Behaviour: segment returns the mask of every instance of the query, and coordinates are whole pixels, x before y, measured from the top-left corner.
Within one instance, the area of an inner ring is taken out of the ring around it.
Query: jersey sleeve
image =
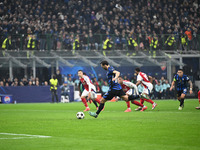
[[[177,75],[175,75],[173,81],[177,82],[176,81],[176,79]]]
[[[112,71],[116,70],[112,67],[109,67],[108,70],[110,74],[114,72]]]
[[[185,77],[187,82],[188,81],[190,80],[188,76]]]

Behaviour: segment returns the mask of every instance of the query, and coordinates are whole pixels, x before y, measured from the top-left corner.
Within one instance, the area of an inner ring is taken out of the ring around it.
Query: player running
[[[136,68],[135,71],[135,72],[137,76],[137,81],[136,86],[139,86],[137,85],[142,84],[144,88],[143,87],[143,92],[141,93],[141,97],[140,101],[143,105],[144,101],[146,101],[152,104],[152,110],[154,110],[156,108],[157,104],[149,98],[149,95],[153,89],[153,85],[152,84],[149,80],[148,76],[144,73],[140,71],[140,68]],[[143,108],[139,107],[136,109],[134,110],[140,110]]]
[[[133,83],[129,81],[125,80],[123,80],[123,79],[120,75],[118,78],[118,82],[122,87],[123,90],[126,94],[127,95],[129,96],[129,99],[133,99],[131,101],[131,103],[136,105],[142,108],[145,107],[147,110],[147,107],[137,101],[134,100],[138,98],[139,98],[139,94],[137,86]],[[129,102],[125,102],[127,103],[127,108],[128,106],[127,110],[124,111],[127,112],[131,112],[130,103],[130,101],[127,101]]]
[[[171,84],[170,90],[171,92],[174,87],[174,86],[176,82],[177,98],[180,102],[180,106],[179,106],[178,110],[182,110],[184,106],[184,101],[187,91],[187,83],[191,84],[190,85],[190,94],[192,94],[193,93],[192,88],[193,86],[191,81],[184,73],[183,75],[183,71],[182,69],[178,69],[177,74],[175,75],[173,80]]]
[[[196,107],[196,109],[200,109],[200,95],[200,91],[199,89],[198,94],[199,106],[199,107]]]
[[[118,82],[118,78],[120,74],[120,72],[115,70],[112,66],[111,67],[107,61],[102,61],[101,63],[101,67],[106,70],[107,70],[107,76],[109,87],[109,89],[107,93],[101,98],[101,102],[98,110],[96,111],[98,112],[89,112],[90,116],[92,116],[96,118],[97,118],[99,114],[102,110],[104,107],[105,103],[107,100],[111,100],[113,97],[118,96],[122,98],[123,100],[127,101],[131,100],[124,92],[122,89],[121,85]],[[141,109],[144,110],[147,108],[145,107],[143,108]]]
[[[82,84],[83,84],[84,88],[84,90],[81,95],[81,99],[86,108],[84,111],[85,113],[85,111],[89,111],[90,109],[87,103],[86,97],[87,95],[88,99],[92,99],[94,102],[94,100],[98,102],[100,105],[100,101],[101,100],[97,99],[96,88],[93,84],[90,79],[87,75],[84,75],[82,70],[79,70],[78,73],[79,79]]]

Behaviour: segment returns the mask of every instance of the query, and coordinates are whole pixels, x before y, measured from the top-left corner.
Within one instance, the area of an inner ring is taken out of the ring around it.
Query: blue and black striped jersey
[[[190,78],[185,75],[184,74],[181,78],[177,73],[174,77],[174,81],[176,82],[176,87],[178,91],[180,91],[186,89],[187,89],[187,84],[190,79],[188,79]]]
[[[112,89],[115,90],[121,90],[122,88],[120,84],[119,84],[117,80],[116,81],[112,81],[112,80],[115,76],[116,75],[112,72],[115,70],[111,65],[108,69],[107,73],[107,77],[110,90]]]

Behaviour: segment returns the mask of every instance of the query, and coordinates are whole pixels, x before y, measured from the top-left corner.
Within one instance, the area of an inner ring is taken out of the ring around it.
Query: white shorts
[[[125,93],[128,95],[137,95],[134,89],[130,89]]]
[[[91,92],[91,99],[96,99],[97,97],[97,96],[96,92],[92,91]],[[85,90],[82,92],[81,98],[83,95],[85,97],[89,95],[89,91]]]
[[[152,92],[153,88],[153,85],[151,83],[146,89],[144,86],[142,94],[143,93],[148,94],[148,95]]]

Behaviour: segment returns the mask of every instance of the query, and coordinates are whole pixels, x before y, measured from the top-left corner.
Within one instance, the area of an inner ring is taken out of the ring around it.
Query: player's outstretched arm
[[[113,81],[117,80],[120,75],[120,72],[115,70],[112,72],[116,75],[115,76],[112,80]]]
[[[190,79],[188,82],[190,85],[190,94],[194,93],[193,92],[193,91],[192,88],[193,90],[193,85]]]
[[[136,86],[137,86],[142,82],[140,81],[141,80],[137,81]]]
[[[171,92],[174,87],[175,81],[172,81],[170,89]]]

